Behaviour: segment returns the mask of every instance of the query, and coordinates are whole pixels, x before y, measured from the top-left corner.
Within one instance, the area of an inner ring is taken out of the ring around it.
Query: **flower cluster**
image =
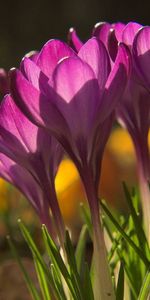
[[[148,135],[150,116],[150,80],[149,76],[150,46],[150,27],[144,27],[136,23],[130,23],[126,25],[119,23],[114,24],[100,23],[95,26],[91,37],[86,43],[82,43],[73,28],[69,33],[69,43],[67,44],[59,40],[50,40],[43,47],[40,52],[31,53],[22,59],[19,69],[12,69],[9,74],[9,89],[10,93],[5,96],[0,107],[0,175],[18,187],[27,197],[35,208],[42,222],[46,224],[54,238],[56,230],[60,241],[63,246],[65,230],[63,221],[60,211],[55,190],[54,179],[60,162],[64,152],[68,154],[76,166],[82,180],[86,193],[90,209],[93,226],[93,239],[96,277],[94,291],[95,299],[105,299],[114,293],[106,260],[106,250],[99,216],[98,193],[98,186],[100,175],[100,168],[104,149],[115,119],[116,118],[127,128],[134,142],[138,160],[140,182],[142,186],[141,190],[142,197],[147,198],[144,213],[149,221],[150,209],[149,196],[146,182],[150,179],[148,144]],[[149,234],[150,227],[147,220],[145,224]],[[99,286],[100,285],[101,296],[99,297]]]
[[[148,184],[147,184],[150,179],[150,158],[148,144],[148,134],[150,122],[150,86],[149,71],[148,71],[150,59],[150,26],[143,26],[137,23],[131,22],[126,25],[122,23],[108,24],[110,23],[100,23],[96,24],[93,30],[93,36],[94,36],[103,42],[110,56],[111,65],[114,65],[118,49],[118,44],[123,43],[127,46],[130,51],[131,57],[131,70],[126,87],[121,100],[115,110],[117,118],[122,126],[126,127],[134,143],[137,160],[139,183],[143,208],[144,220],[148,238],[150,240],[150,226],[149,222],[150,218],[150,197]],[[77,52],[82,47],[82,43],[79,39],[74,29],[71,29],[69,33],[69,39],[70,43]]]

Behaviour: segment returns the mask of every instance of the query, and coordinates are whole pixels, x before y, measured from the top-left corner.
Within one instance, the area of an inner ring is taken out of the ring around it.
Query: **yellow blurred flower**
[[[0,179],[0,213],[6,211],[8,207],[8,200],[7,202],[8,198],[7,200],[8,196],[8,183],[1,178]]]
[[[64,219],[67,225],[73,225],[75,222],[78,226],[79,218],[78,219],[79,212],[79,203],[85,201],[85,198],[82,184],[80,180],[78,172],[75,166],[71,160],[66,158],[61,163],[59,167],[57,175],[56,174],[55,185],[57,194],[60,208]]]
[[[127,130],[120,128],[118,128],[114,130],[110,136],[109,140],[108,141],[107,146],[113,154],[114,156],[115,154],[116,158],[122,160],[123,157],[123,162],[126,161],[127,163],[128,159],[130,163],[134,158],[135,152],[134,154],[134,149],[132,141],[129,134],[128,134]]]
[[[112,133],[107,143],[106,148],[104,155],[102,167],[102,171],[100,189],[100,193],[101,197],[103,197],[109,202],[116,206],[116,205],[121,208],[124,204],[124,195],[123,191],[122,182],[124,181],[131,187],[135,186],[136,180],[136,169],[135,154],[133,144],[129,134],[128,134],[127,130],[120,128],[116,128]]]

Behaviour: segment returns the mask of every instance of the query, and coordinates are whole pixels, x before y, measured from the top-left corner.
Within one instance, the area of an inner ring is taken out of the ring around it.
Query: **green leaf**
[[[120,269],[119,272],[117,285],[116,292],[116,300],[123,300],[124,298],[124,270],[122,262],[120,265]]]
[[[29,291],[30,293],[30,294],[34,300],[39,300],[42,298],[39,295],[37,290],[31,279],[26,270],[24,267],[24,266],[17,252],[16,248],[14,244],[9,236],[7,236],[7,239],[11,250],[13,255],[17,261],[23,274],[25,280]]]
[[[117,250],[118,255],[120,259],[120,261],[122,261],[126,275],[128,280],[128,284],[131,290],[133,295],[134,295],[134,299],[137,299],[138,295],[136,290],[135,287],[135,282],[132,275],[133,275],[133,267],[131,271],[130,268],[127,263],[127,255],[124,256],[122,252],[123,251],[120,251],[119,247]]]
[[[85,292],[85,299],[88,300],[94,300],[94,296],[92,286],[90,275],[89,268],[87,263],[85,263],[84,272],[84,282],[83,284]]]
[[[49,248],[49,253],[51,257],[52,261],[58,270],[60,270],[61,273],[64,278],[73,297],[73,299],[79,300],[74,286],[72,280],[71,276],[67,269],[65,264],[55,244],[51,238],[49,234],[45,225],[42,225],[43,239],[44,237],[45,244],[46,242]]]
[[[91,220],[90,211],[86,205],[82,203],[80,205],[81,216],[83,220],[83,224],[84,223],[87,225],[90,237],[92,237],[92,225]]]
[[[38,275],[38,280],[40,285],[41,291],[43,298],[43,300],[51,300],[49,289],[47,284],[47,280],[44,272],[42,266],[41,268],[41,263],[40,265],[39,261],[35,255],[34,257],[34,261],[36,269],[37,277]]]
[[[36,258],[39,262],[42,268],[44,273],[45,273],[47,280],[47,281],[49,284],[52,292],[55,294],[55,295],[57,299],[57,291],[55,287],[51,273],[44,260],[36,246],[30,234],[24,225],[21,221],[20,218],[18,221],[20,229],[30,249],[34,258],[35,256]]]
[[[83,225],[79,238],[78,243],[76,248],[75,257],[76,257],[77,269],[80,275],[82,273],[83,269],[83,264],[85,255],[86,243],[88,231],[86,223],[85,225]]]
[[[138,299],[139,300],[146,300],[150,299],[147,297],[150,297],[150,268],[147,272],[143,282],[143,285],[142,285]]]
[[[42,225],[42,232],[44,244],[46,249],[46,253],[48,254],[50,261],[51,265],[54,265],[55,269],[55,271],[57,274],[57,280],[59,280],[60,285],[61,283],[61,274],[59,264],[57,263],[55,258],[51,250],[51,247],[55,246],[53,242],[52,244],[52,241],[46,228],[45,225]],[[57,247],[56,246],[56,251],[58,251]]]
[[[70,239],[68,231],[66,231],[66,238],[65,247],[67,255],[68,262],[70,269],[70,273],[74,287],[76,291],[77,296],[78,294],[78,299],[84,299],[82,286],[81,283],[80,277],[78,272],[77,267],[74,251],[74,249]]]
[[[124,192],[126,197],[127,202],[130,209],[131,215],[134,223],[135,229],[137,236],[137,237],[139,241],[139,245],[142,249],[144,252],[146,256],[147,253],[149,260],[150,258],[150,252],[147,240],[146,239],[145,233],[144,231],[140,220],[133,205],[132,199],[125,183],[123,183]]]
[[[108,209],[105,205],[105,204],[101,202],[100,204],[102,207],[107,216],[108,216],[113,224],[119,232],[120,232],[122,236],[130,245],[135,251],[137,254],[139,256],[146,266],[148,268],[150,264],[150,262],[143,252],[141,250],[131,239],[125,232],[116,220]]]
[[[63,286],[59,279],[58,272],[53,264],[51,264],[51,271],[55,285],[56,288],[59,295],[59,299],[62,300],[67,300],[67,298],[65,294]]]

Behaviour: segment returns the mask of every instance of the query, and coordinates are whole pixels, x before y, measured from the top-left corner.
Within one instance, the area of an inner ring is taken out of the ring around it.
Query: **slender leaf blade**
[[[87,230],[87,225],[83,225],[79,238],[78,243],[76,248],[75,257],[76,257],[77,269],[79,273],[80,275],[83,269],[83,265],[85,253],[86,244],[88,229]]]
[[[138,255],[143,261],[147,268],[149,267],[150,263],[150,262],[143,252],[141,250],[131,239],[125,232],[113,216],[105,205],[105,204],[101,202],[101,205],[104,211],[110,219],[113,224],[116,228],[122,235],[122,236],[130,245],[135,251]]]
[[[49,290],[47,283],[47,280],[45,274],[41,265],[39,261],[35,255],[34,257],[34,261],[36,269],[37,277],[38,275],[38,280],[40,285],[41,291],[43,298],[43,300],[51,300],[51,298]]]
[[[14,244],[9,236],[7,236],[7,239],[11,250],[13,255],[18,263],[22,272],[27,286],[30,293],[30,294],[34,300],[39,300],[42,298],[39,295],[38,291],[37,290],[25,268],[21,260],[21,259],[18,254],[16,248]]]
[[[150,296],[150,269],[149,269],[146,274],[145,278],[143,282],[143,285],[142,285],[138,299],[139,300],[148,300]]]
[[[121,262],[120,267],[118,278],[116,293],[116,300],[123,300],[124,298],[124,270],[123,265]]]

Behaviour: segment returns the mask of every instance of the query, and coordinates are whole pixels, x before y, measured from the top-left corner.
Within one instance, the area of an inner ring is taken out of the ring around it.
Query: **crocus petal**
[[[97,23],[94,27],[92,35],[96,37],[103,42],[107,49],[108,39],[109,34],[111,27],[112,26],[108,23],[104,22],[99,22],[101,23]]]
[[[21,70],[23,74],[28,80],[28,81],[32,83],[32,84],[36,89],[40,90],[44,93],[47,93],[48,85],[45,83],[47,83],[49,79],[41,70],[32,60],[26,57],[22,60],[21,66]]]
[[[0,93],[3,95],[7,94],[9,91],[9,90],[8,75],[6,71],[2,68],[0,68]]]
[[[58,95],[60,95],[63,100],[57,99],[57,105],[67,121],[71,130],[74,136],[80,136],[83,134],[87,136],[89,132],[90,127],[93,120],[94,116],[97,106],[99,94],[99,90],[98,83],[94,74],[90,66],[77,57],[74,58],[72,57],[65,59],[58,64],[53,75],[54,83],[54,87]]]
[[[133,44],[133,56],[135,63],[135,65],[137,72],[142,80],[142,81],[147,87],[150,91],[150,74],[149,70],[150,60],[150,27],[148,26],[146,26],[141,29],[140,29],[135,37]]]
[[[56,140],[49,135],[47,135],[44,129],[38,127],[31,122],[29,120],[20,110],[16,105],[11,96],[7,95],[4,99],[0,107],[0,151],[27,169],[32,173],[37,174],[41,173],[40,168],[42,163],[42,168],[45,168],[49,177],[53,178],[56,173],[56,169],[61,159],[62,155],[62,150],[60,146]]]
[[[42,192],[40,188],[29,172],[17,164],[6,156],[4,154],[0,153],[0,176],[11,183],[15,185],[29,200],[38,213],[40,210],[42,202]]]
[[[68,42],[71,47],[77,52],[79,51],[83,44],[83,43],[79,38],[77,35],[76,30],[74,28],[70,28],[68,35]]]
[[[40,52],[36,64],[37,62],[37,64],[45,74],[46,75],[50,78],[53,72],[55,67],[59,60],[65,57],[71,56],[75,55],[75,52],[66,44],[65,43],[58,40],[50,40],[45,44]]]
[[[6,95],[0,107],[0,135],[8,144],[8,146],[12,148],[19,153],[19,151],[21,151],[21,155],[26,153],[32,152],[32,153],[36,152],[37,146],[37,139],[38,127],[37,127],[30,122],[22,113],[18,108],[10,95]],[[7,137],[8,134],[8,139]]]
[[[118,23],[114,23],[112,26],[112,27],[115,31],[115,35],[118,42],[122,42],[122,34],[124,29],[126,25],[120,22],[116,22]]]
[[[24,142],[16,125],[16,123],[13,117],[14,109],[13,111],[12,102],[12,98],[8,94],[4,99],[0,107],[0,151],[1,151],[8,155],[13,159],[15,159],[15,157],[20,161],[22,155],[26,157],[29,151],[27,146]],[[15,106],[14,104],[14,108],[15,110]],[[19,119],[19,114],[18,117]]]
[[[134,38],[139,29],[142,28],[142,25],[139,24],[134,22],[131,22],[127,24],[122,33],[122,42],[131,47],[133,43]]]
[[[11,70],[10,74],[11,82],[11,90],[13,97],[14,100],[21,110],[31,121],[39,126],[45,127],[45,124],[48,128],[50,127],[55,134],[58,135],[60,134],[60,127],[64,133],[64,135],[68,135],[68,131],[66,127],[66,123],[64,119],[60,113],[57,109],[53,101],[53,96],[51,100],[51,95],[48,95],[49,97],[44,96],[41,92],[36,89],[22,74],[19,70]]]
[[[134,136],[135,132],[144,136],[146,131],[147,132],[148,132],[150,121],[150,105],[149,107],[150,99],[150,95],[146,89],[140,85],[131,77],[128,85],[123,96],[123,100],[122,101],[118,107],[118,114],[124,122],[130,133],[130,135],[132,131],[132,136]]]
[[[103,121],[114,109],[118,101],[121,97],[124,90],[126,86],[130,70],[130,65],[131,60],[130,53],[128,49],[124,44],[120,44],[118,48],[118,52],[112,71],[111,71],[105,86],[105,88],[100,107],[101,107],[100,116],[101,121]]]
[[[108,40],[108,51],[111,58],[114,63],[115,60],[117,55],[118,49],[118,41],[116,37],[115,30],[113,29],[111,29],[109,33]]]
[[[89,40],[83,45],[78,54],[79,57],[83,60],[89,64],[95,73],[96,78],[97,78],[99,83],[100,89],[103,89],[107,79],[110,72],[110,62],[107,51],[103,43],[96,38],[93,38]]]
[[[39,52],[37,51],[32,51],[25,56],[28,57],[32,60],[32,61],[36,63],[39,55]]]

